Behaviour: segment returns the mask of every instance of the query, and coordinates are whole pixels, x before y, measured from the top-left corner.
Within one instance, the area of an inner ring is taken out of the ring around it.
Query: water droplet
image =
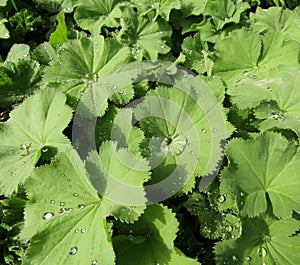
[[[78,233],[79,231],[79,229],[75,229],[75,233]]]
[[[208,131],[206,129],[202,129],[202,133],[206,133]]]
[[[92,265],[98,265],[98,262],[95,260],[93,260],[92,263]]]
[[[85,233],[86,231],[86,229],[81,229],[81,233]]]
[[[238,261],[238,257],[234,255],[233,254],[232,259],[235,263],[236,262]]]
[[[264,247],[260,247],[257,251],[258,256],[263,257],[265,257],[267,255],[267,251]]]
[[[217,202],[223,203],[226,199],[225,195],[219,195],[217,199],[219,201]]]
[[[15,172],[11,172],[10,176],[11,174],[11,176],[15,176]]]
[[[161,49],[165,49],[165,47],[163,44],[161,45],[160,46]]]
[[[187,140],[185,136],[181,135],[178,136],[172,139],[171,137],[165,138],[160,147],[163,152],[168,153],[169,153],[174,156],[179,155],[184,151],[187,144]]]
[[[78,210],[82,210],[85,206],[86,205],[80,204],[78,206]]]
[[[23,161],[22,160],[21,165],[25,165],[25,161]]]
[[[60,206],[64,206],[66,204],[64,202],[60,202],[59,204]]]
[[[55,200],[50,200],[50,204],[54,204],[55,202]]]
[[[272,88],[270,87],[267,88],[268,91],[272,91]]]
[[[69,252],[70,255],[75,255],[76,254],[78,250],[77,247],[72,247]]]
[[[117,90],[117,86],[115,85],[113,85],[112,88],[115,92]]]
[[[23,58],[27,58],[28,56],[28,54],[24,54],[23,57]]]
[[[247,262],[250,262],[251,261],[251,257],[247,256],[243,259]]]
[[[44,220],[48,220],[52,218],[54,215],[53,213],[49,212],[45,213],[44,212],[43,218]]]
[[[242,190],[240,193],[241,198],[242,197],[246,196],[245,195],[245,194]]]
[[[77,197],[78,195],[79,194],[75,193],[74,192],[73,197]]]
[[[281,111],[273,111],[269,114],[269,118],[280,121],[280,122],[284,121],[286,117],[285,116],[283,112]]]

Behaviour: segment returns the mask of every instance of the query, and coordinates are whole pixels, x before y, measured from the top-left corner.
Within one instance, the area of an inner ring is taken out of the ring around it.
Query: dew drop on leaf
[[[55,200],[50,200],[50,204],[54,204],[55,202]]]
[[[15,172],[11,172],[10,176],[11,174],[11,176],[15,176]]]
[[[217,202],[223,203],[226,199],[225,195],[219,195],[217,199],[219,201]]]
[[[86,205],[80,204],[78,206],[78,210],[82,210],[85,206]]]
[[[75,229],[75,233],[78,233],[79,231],[79,229]]]
[[[66,204],[64,202],[60,202],[59,204],[60,206],[64,206]]]
[[[70,255],[75,255],[76,254],[78,249],[76,248],[78,247],[72,247],[69,252]]]
[[[264,247],[260,247],[257,252],[258,256],[263,257],[265,257],[267,255],[267,251]]]
[[[86,229],[81,229],[81,233],[85,233],[86,231]]]
[[[206,129],[202,129],[202,133],[206,133],[208,131]]]
[[[232,259],[235,263],[236,262],[238,261],[238,257],[234,255],[233,254]]]
[[[93,260],[91,264],[94,265],[98,265],[98,262],[95,260]]]
[[[75,193],[74,192],[73,197],[77,197],[78,195],[79,194]]]
[[[45,214],[44,212],[43,218],[44,220],[48,220],[52,218],[54,215],[54,214],[50,212],[46,212]]]
[[[247,262],[250,262],[251,261],[251,257],[247,256],[243,259]]]

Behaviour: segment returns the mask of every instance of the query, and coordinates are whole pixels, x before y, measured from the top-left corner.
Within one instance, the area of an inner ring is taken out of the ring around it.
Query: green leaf
[[[214,239],[220,238],[225,239],[232,239],[240,237],[241,227],[241,223],[238,217],[230,213],[220,213],[214,210],[211,206],[209,201],[204,195],[200,193],[194,192],[184,204],[187,209],[191,214],[196,216],[199,221],[201,234],[207,238]],[[217,200],[220,204],[224,203],[227,199],[227,195],[218,195]]]
[[[68,40],[68,36],[67,27],[65,20],[64,12],[60,12],[57,17],[58,24],[55,30],[51,35],[49,41],[50,44],[53,45],[58,45],[62,44]]]
[[[299,235],[293,235],[298,229],[299,231],[300,224],[299,220],[291,219],[279,220],[266,215],[261,216],[253,219],[244,219],[243,222],[242,236],[238,239],[234,241],[232,240],[226,240],[222,242],[218,242],[215,247],[216,261],[216,265],[227,264],[272,264],[286,264],[297,265],[300,257],[299,252],[300,246]]]
[[[100,143],[108,140],[112,140],[117,142],[119,147],[128,148],[132,152],[136,154],[139,153],[139,147],[140,143],[144,140],[144,136],[142,131],[138,128],[132,125],[132,118],[133,112],[130,108],[123,109],[119,109],[116,107],[111,105],[108,111],[105,116],[98,121],[98,125],[96,129],[99,136]]]
[[[193,37],[188,37],[184,39],[182,46],[182,51],[181,56],[183,55],[185,59],[184,62],[184,66],[192,70],[194,70],[198,73],[202,74],[206,73],[210,76],[212,71],[213,63],[212,59],[208,58],[209,53],[207,52],[205,47],[203,47],[200,36],[200,33],[196,33]]]
[[[239,23],[241,15],[244,12],[250,8],[249,4],[241,1],[235,2],[231,0],[219,1],[214,0],[216,1],[210,1],[210,4],[208,4],[203,12],[205,16],[211,16],[213,19],[217,30],[219,30],[223,28],[226,24],[233,23]]]
[[[135,112],[136,118],[141,122],[141,126],[146,136],[149,140],[149,148],[151,154],[149,158],[153,166],[153,172],[151,182],[152,184],[165,179],[164,191],[168,194],[177,191],[186,184],[185,192],[191,190],[194,185],[194,175],[203,176],[212,173],[216,170],[218,162],[222,155],[221,140],[225,138],[225,120],[219,104],[207,85],[199,78],[190,78],[186,77],[173,88],[163,87],[159,87],[154,91],[149,91],[146,96],[144,101],[137,108]]]
[[[0,17],[0,39],[6,39],[10,38],[9,30],[6,28],[5,24],[8,20],[6,18],[2,18],[1,14]]]
[[[18,188],[18,184],[23,183],[27,177],[31,174],[32,170],[42,154],[45,155],[52,155],[69,147],[71,142],[61,133],[71,119],[72,112],[69,108],[65,106],[65,102],[66,98],[63,94],[52,89],[46,89],[38,92],[34,95],[25,100],[23,104],[10,113],[10,121],[0,124],[0,164],[2,169],[0,176],[0,189],[2,194],[10,194]]]
[[[0,0],[0,6],[4,7],[5,6],[7,5],[7,0]]]
[[[206,6],[210,1],[207,0],[203,1],[196,2],[192,0],[181,0],[181,12],[183,13],[184,17],[193,16],[191,15],[199,16],[204,10]]]
[[[123,221],[132,222],[137,219],[139,215],[143,212],[146,203],[145,192],[142,184],[150,177],[150,169],[148,161],[141,157],[134,154],[126,148],[117,148],[117,143],[109,141],[102,144],[99,151],[99,156],[96,151],[95,151],[90,154],[87,160],[87,168],[91,182],[101,195],[105,196],[107,211],[114,214],[115,217]],[[128,206],[130,214],[125,208]]]
[[[40,66],[38,62],[31,60],[21,59],[16,62],[8,62],[0,66],[0,71],[1,75],[0,80],[0,101],[1,107],[6,108],[13,104],[22,102],[25,97],[30,95],[36,90],[40,87],[42,79],[42,75]]]
[[[22,237],[31,238],[31,243],[27,253],[27,257],[32,263],[41,265],[48,264],[64,264],[68,265],[75,264],[114,264],[114,254],[109,233],[107,227],[106,218],[107,214],[103,208],[103,201],[99,198],[97,193],[88,180],[85,171],[83,163],[75,151],[71,150],[70,151],[59,154],[51,165],[44,166],[36,169],[26,183],[26,187],[30,202],[27,204],[25,212],[25,227],[22,233]]]
[[[132,0],[132,1],[137,7],[139,12],[142,13],[146,13],[154,22],[160,15],[165,21],[169,21],[170,14],[172,10],[177,10],[181,8],[181,4],[180,0],[159,0],[155,1],[143,0]]]
[[[35,0],[33,1],[39,4],[37,5],[48,11],[52,13],[58,12],[60,9],[64,1],[65,2],[69,0]]]
[[[299,89],[300,81],[299,77],[300,69],[287,66],[280,66],[273,69],[265,76],[265,79],[259,80],[248,79],[246,78],[242,80],[228,90],[228,94],[231,95],[232,102],[242,109],[248,108],[249,109],[254,108],[254,114],[259,120],[259,128],[263,131],[276,127],[283,129],[291,129],[298,135],[300,135],[300,124],[299,120],[300,114],[300,103],[299,105],[300,96]]]
[[[44,42],[36,47],[32,52],[31,54],[31,58],[41,63],[42,64],[46,65],[55,58],[57,57],[56,51],[55,50],[53,46],[48,42]]]
[[[144,15],[135,13],[133,9],[129,7],[124,6],[120,8],[122,12],[121,24],[122,28],[116,37],[119,41],[125,45],[130,47],[132,51],[134,57],[138,60],[140,60],[144,57],[149,60],[155,60],[158,58],[158,54],[167,54],[170,50],[166,43],[166,40],[169,40],[172,32],[170,26],[164,21],[160,19],[154,22],[150,21],[148,17]]]
[[[261,33],[271,32],[280,32],[282,35],[300,42],[300,16],[297,12],[287,9],[283,9],[279,7],[271,7],[267,9],[263,9],[258,7],[255,13],[250,13],[250,19],[253,21],[252,28],[257,31]]]
[[[45,72],[44,79],[52,86],[68,94],[68,103],[73,106],[76,105],[79,100],[87,89],[101,77],[122,65],[131,61],[131,58],[129,49],[121,46],[115,39],[104,39],[104,37],[100,35],[96,35],[90,38],[83,37],[79,40],[70,40],[62,45],[61,49],[58,50],[57,58],[55,58],[50,62],[50,66],[46,67]],[[115,100],[118,102],[128,102],[128,95],[133,95],[129,90],[127,94],[119,95],[119,100]]]
[[[174,241],[176,237],[176,233],[178,230],[178,223],[173,212],[165,207],[158,204],[154,205],[148,206],[144,214],[140,217],[138,221],[131,225],[118,224],[118,226],[120,235],[113,237],[113,242],[116,253],[116,264],[121,264],[123,265],[132,264],[132,260],[141,265],[164,264],[198,264],[198,263],[187,258],[182,255],[178,254],[174,247]],[[176,263],[176,261],[181,261],[180,263]]]
[[[298,60],[299,46],[297,42],[290,40],[285,40],[280,33],[274,33],[270,32],[264,36],[257,35],[257,32],[246,29],[232,31],[228,38],[218,40],[215,46],[216,54],[219,58],[215,62],[213,70],[213,73],[222,77],[226,82],[229,87],[232,84],[253,72],[255,74],[266,69],[270,69],[279,65],[280,64],[287,64],[293,66],[299,66]]]
[[[76,2],[77,7],[74,14],[75,21],[82,29],[90,31],[93,34],[101,34],[101,27],[106,26],[112,28],[116,28],[119,26],[119,22],[115,19],[120,18],[121,14],[118,4],[124,2],[124,0],[104,0],[100,1],[96,0],[80,0]]]
[[[283,218],[290,217],[293,210],[300,211],[300,198],[299,194],[300,182],[297,172],[299,165],[300,154],[297,149],[294,143],[290,143],[281,136],[275,133],[268,132],[252,140],[244,141],[240,139],[235,139],[229,142],[227,146],[227,155],[230,162],[229,166],[222,171],[222,178],[234,188],[241,192],[240,198],[242,211],[243,214],[252,217],[267,211],[267,198],[269,199],[275,216]],[[232,192],[228,189],[228,193]]]
[[[30,46],[26,44],[14,44],[10,49],[7,55],[5,62],[9,62],[16,63],[21,59],[27,58],[29,55],[30,50]]]

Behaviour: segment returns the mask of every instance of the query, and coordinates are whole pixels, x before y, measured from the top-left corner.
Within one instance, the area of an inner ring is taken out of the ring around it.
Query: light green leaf
[[[241,223],[240,218],[230,213],[218,212],[212,208],[212,205],[206,197],[205,195],[197,192],[193,192],[193,193],[184,204],[187,209],[190,213],[198,218],[200,226],[200,231],[203,236],[207,238],[214,239],[220,238],[224,240],[225,239],[231,239],[238,238],[241,233]],[[227,194],[221,194],[216,197],[218,204],[224,204],[227,199]]]
[[[298,60],[299,46],[297,42],[290,40],[285,40],[280,33],[274,33],[270,32],[264,36],[257,35],[257,32],[246,29],[232,31],[226,39],[220,39],[217,41],[215,46],[216,54],[219,58],[215,62],[213,70],[213,73],[222,77],[226,82],[228,86],[229,86],[251,73],[256,74],[266,69],[270,69],[279,65],[280,64],[287,64],[293,66],[299,66]]]
[[[182,51],[181,55],[183,55],[185,59],[183,65],[189,69],[194,70],[198,73],[201,74],[208,73],[208,75],[212,75],[211,74],[213,63],[213,61],[208,57],[208,53],[203,46],[200,38],[200,34],[198,33],[192,37],[188,37],[184,39],[182,46]]]
[[[19,61],[17,60],[23,59],[29,57],[30,47],[29,45],[25,44],[14,44],[10,49],[7,55],[5,62],[9,62],[16,63]]]
[[[91,153],[87,161],[87,168],[91,181],[100,194],[105,197],[107,210],[109,212],[115,214],[115,217],[123,221],[130,222],[136,220],[144,208],[146,203],[145,192],[142,184],[150,177],[150,169],[148,161],[141,157],[134,154],[125,148],[117,148],[117,143],[109,141],[102,144],[99,151],[99,156],[95,151]],[[130,208],[130,212],[128,215],[126,207]]]
[[[193,16],[191,15],[199,16],[204,10],[210,1],[207,0],[199,1],[198,2],[193,0],[181,0],[181,6],[182,6],[181,10],[184,16],[184,17]]]
[[[137,14],[132,8],[126,6],[120,7],[122,13],[121,24],[122,28],[116,37],[122,43],[131,48],[134,57],[138,60],[140,60],[144,57],[149,60],[155,60],[158,58],[158,54],[164,54],[168,53],[171,49],[167,46],[166,42],[170,37],[172,32],[170,26],[164,21],[160,19],[154,22],[150,21],[147,16],[141,14]]]
[[[108,130],[108,134],[107,140],[112,140],[117,142],[119,147],[128,148],[132,153],[139,154],[139,146],[144,138],[143,132],[138,128],[132,125],[133,110],[128,108],[119,110],[114,107],[110,107],[111,110],[107,116],[100,120],[98,129],[100,134],[102,134],[102,123],[104,120],[104,124],[110,124],[109,129],[104,125]]]
[[[228,94],[231,95],[232,101],[234,103],[241,109],[250,108],[248,109],[254,108],[254,114],[259,120],[259,128],[263,131],[270,129],[274,127],[285,129],[291,129],[298,135],[300,135],[300,94],[299,89],[300,81],[299,77],[300,69],[287,66],[280,66],[273,69],[265,76],[265,79],[259,80],[248,79],[246,78],[242,80],[228,90]]]
[[[241,264],[245,265],[249,264],[284,264],[297,265],[299,261],[300,255],[299,256],[300,244],[299,235],[293,235],[298,229],[299,231],[300,224],[299,220],[292,219],[280,220],[265,215],[251,219],[244,219],[242,236],[236,240],[226,240],[222,242],[218,242],[215,247],[216,261],[216,265],[230,264]]]
[[[252,217],[267,211],[267,196],[272,206],[273,213],[278,217],[286,218],[291,216],[293,210],[300,211],[300,198],[299,194],[300,182],[297,172],[299,167],[300,155],[294,143],[290,143],[278,134],[268,132],[252,140],[244,141],[240,139],[235,139],[229,142],[227,146],[227,155],[230,162],[229,166],[222,172],[222,178],[229,182],[233,188],[240,190],[243,194],[241,201],[242,214]],[[228,193],[232,192],[229,189]]]
[[[0,80],[0,101],[1,107],[5,108],[10,106],[13,104],[22,102],[25,97],[30,95],[36,90],[40,87],[42,79],[42,72],[39,63],[35,61],[28,59],[21,59],[16,62],[11,62],[9,61],[0,66],[0,71],[1,75]]]
[[[53,45],[58,45],[62,44],[68,40],[68,35],[66,22],[65,21],[64,12],[60,12],[57,17],[58,24],[55,30],[51,35],[49,41],[50,44]]]
[[[149,91],[146,96],[144,101],[137,108],[135,112],[136,118],[141,121],[141,126],[147,138],[149,139],[150,161],[153,165],[153,171],[151,184],[156,183],[165,179],[164,190],[167,194],[173,193],[182,187],[187,184],[185,191],[191,190],[194,184],[194,175],[202,176],[214,172],[222,155],[221,140],[225,138],[225,119],[219,104],[207,85],[199,78],[191,78],[185,77],[175,88],[159,87],[154,91]]]
[[[154,205],[148,206],[144,214],[140,217],[138,221],[131,225],[118,224],[120,235],[113,238],[113,242],[116,253],[116,264],[124,265],[131,264],[133,259],[138,265],[168,264],[176,264],[174,263],[169,263],[171,259],[171,256],[175,254],[174,243],[178,229],[178,222],[175,217],[175,215],[172,211],[165,207],[158,204]],[[180,263],[183,264],[190,264],[188,263]]]
[[[5,26],[5,24],[8,20],[6,18],[2,18],[0,14],[0,39],[6,39],[10,38],[10,35],[8,30]]]
[[[99,78],[109,73],[116,68],[131,61],[130,52],[128,48],[123,47],[113,39],[104,39],[104,37],[100,35],[96,35],[90,38],[83,37],[79,40],[71,40],[64,43],[58,51],[57,58],[53,58],[53,61],[50,62],[50,66],[46,67],[44,78],[50,85],[68,94],[68,101],[72,106],[76,105],[79,100],[87,89],[89,87],[93,84],[96,83]],[[133,96],[133,93],[130,93],[131,88],[130,87],[128,93],[118,96],[122,100],[115,101],[118,103],[123,101],[128,102],[128,98],[127,94]]]
[[[142,13],[146,13],[154,22],[160,15],[165,21],[169,21],[170,14],[172,10],[176,9],[177,10],[181,8],[181,4],[180,0],[159,0],[155,1],[143,0],[132,0],[132,1],[137,7],[139,12]]]
[[[80,264],[101,264],[114,265],[114,254],[109,233],[107,229],[106,218],[107,214],[103,209],[103,201],[99,198],[97,193],[88,180],[85,171],[83,163],[75,151],[71,150],[70,151],[59,154],[51,165],[44,166],[34,170],[32,176],[27,180],[26,185],[27,193],[30,200],[26,207],[25,214],[25,228],[22,233],[22,237],[31,238],[31,243],[27,253],[28,259],[34,264],[46,265],[61,264],[67,265]]]
[[[242,13],[250,8],[249,4],[241,1],[235,2],[231,0],[226,0],[222,1],[214,0],[215,1],[210,1],[210,4],[208,4],[203,12],[205,16],[211,16],[213,19],[217,30],[222,29],[226,24],[233,23],[239,23],[240,19]]]
[[[23,104],[13,111],[11,113],[9,121],[0,124],[0,164],[2,169],[0,176],[0,185],[1,193],[10,194],[17,189],[19,184],[23,183],[29,175],[42,154],[44,156],[50,156],[69,147],[71,142],[61,133],[71,120],[72,112],[69,108],[65,106],[65,102],[66,98],[63,94],[52,89],[46,89],[39,92],[25,100]]]
[[[104,0],[100,1],[96,0],[79,0],[77,3],[77,7],[74,16],[75,20],[80,27],[85,30],[89,30],[93,34],[101,34],[101,27],[106,26],[112,28],[116,28],[119,26],[119,22],[115,19],[120,18],[121,14],[118,4],[125,1],[123,0]]]
[[[265,33],[271,31],[276,32],[280,32],[282,35],[300,42],[300,17],[298,13],[294,11],[287,9],[283,9],[279,7],[271,7],[267,9],[263,9],[258,7],[255,13],[250,13],[250,19],[253,21],[252,28],[257,31],[261,33]]]
[[[7,5],[7,0],[0,0],[0,6],[2,6],[2,7]]]

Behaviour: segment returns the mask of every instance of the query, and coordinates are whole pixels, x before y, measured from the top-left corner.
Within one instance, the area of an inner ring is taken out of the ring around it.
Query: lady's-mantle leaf
[[[256,31],[264,33],[270,31],[280,32],[283,35],[289,38],[296,40],[300,43],[300,15],[296,12],[288,9],[284,9],[279,7],[271,7],[267,9],[263,9],[258,7],[255,13],[250,13],[250,17],[253,22],[252,27]]]
[[[263,131],[275,127],[286,129],[291,129],[298,135],[300,135],[300,93],[299,89],[300,83],[300,68],[294,68],[290,66],[281,66],[271,70],[269,74],[265,76],[265,79],[257,80],[246,78],[242,80],[228,90],[228,94],[231,95],[232,101],[234,103],[241,109],[250,108],[248,109],[254,108],[254,114],[259,120],[259,128]]]
[[[279,32],[270,32],[264,36],[261,36],[252,30],[244,29],[234,30],[226,39],[219,39],[216,43],[215,47],[216,53],[219,58],[215,61],[213,72],[214,74],[219,75],[225,80],[228,85],[230,85],[236,81],[241,79],[246,76],[248,76],[251,71],[254,73],[261,71],[266,68],[269,69],[277,66],[281,64],[286,64],[294,66],[298,66],[299,45],[296,41],[290,40],[286,40]]]
[[[195,261],[187,258],[182,254],[179,254],[174,247],[174,241],[176,237],[176,233],[178,230],[178,223],[173,212],[167,208],[158,204],[159,205],[154,205],[148,206],[144,214],[140,217],[138,221],[131,225],[120,224],[117,226],[119,230],[119,235],[113,238],[114,247],[116,252],[116,264],[125,265],[132,264],[133,259],[138,265],[169,264],[173,265],[178,264],[199,264]]]
[[[25,100],[23,104],[21,105],[11,113],[11,117],[9,121],[0,124],[0,164],[1,168],[0,179],[0,187],[1,193],[10,194],[17,189],[18,185],[24,182],[31,172],[42,153],[45,155],[48,153],[52,155],[69,147],[71,142],[61,133],[72,118],[72,111],[65,104],[66,97],[62,93],[58,92],[53,89],[40,90],[39,92]]]
[[[144,57],[149,60],[155,60],[158,58],[158,54],[167,54],[170,50],[165,41],[170,38],[171,34],[171,27],[164,21],[159,19],[152,23],[146,15],[138,14],[131,8],[126,6],[121,8],[122,12],[121,24],[122,28],[117,37],[120,42],[131,48],[133,55],[136,59],[140,60]]]
[[[221,141],[225,138],[225,119],[222,113],[222,109],[207,85],[199,78],[186,78],[176,87],[159,87],[155,90],[148,92],[143,103],[138,106],[135,112],[136,118],[141,121],[141,125],[146,137],[150,140],[149,147],[151,154],[149,158],[153,166],[152,183],[156,183],[168,177],[167,181],[164,185],[165,192],[169,193],[173,193],[189,181],[189,185],[186,187],[189,191],[194,184],[194,175],[202,176],[214,172],[222,155]]]
[[[104,39],[104,37],[100,35],[96,35],[90,38],[83,37],[79,40],[71,40],[63,44],[61,48],[58,51],[58,55],[45,70],[44,78],[49,84],[49,86],[53,86],[62,91],[67,92],[69,103],[74,106],[87,88],[97,81],[99,77],[109,73],[116,68],[131,61],[131,57],[129,49],[121,46],[115,39]]]
[[[118,7],[118,3],[124,2],[124,0],[80,0],[76,2],[77,7],[74,16],[75,20],[81,28],[85,30],[89,30],[93,34],[100,34],[102,26],[106,26],[111,28],[115,28],[120,25],[116,19],[120,17],[121,13]]]
[[[294,143],[289,143],[278,134],[268,132],[252,140],[245,141],[238,139],[232,140],[227,146],[227,153],[230,163],[228,167],[222,172],[222,178],[243,193],[242,210],[243,214],[252,217],[264,212],[267,210],[267,197],[270,200],[274,214],[278,217],[286,218],[292,215],[293,210],[300,211],[300,196],[299,192],[300,186],[300,180],[298,175],[300,162],[300,154]]]
[[[27,192],[30,200],[26,207],[25,214],[25,228],[22,233],[22,237],[31,238],[31,243],[27,253],[28,259],[34,264],[45,265],[62,264],[66,265],[83,264],[101,264],[114,265],[114,254],[106,222],[107,213],[103,209],[103,203],[89,181],[86,175],[83,163],[75,151],[69,149],[69,151],[59,154],[54,162],[50,165],[44,166],[34,170],[32,177],[27,180],[26,185]]]
[[[144,182],[150,178],[150,172],[149,162],[140,156],[137,156],[126,148],[118,148],[116,142],[109,141],[103,143],[100,148],[99,154],[95,151],[90,154],[86,162],[86,166],[91,182],[97,190],[105,199],[107,211],[113,214],[114,216],[122,221],[132,222],[138,218],[138,217],[144,209],[146,204],[145,192],[143,186]]]
[[[245,265],[252,264],[284,264],[297,265],[299,262],[300,254],[300,246],[299,235],[294,234],[299,230],[300,224],[299,220],[292,219],[280,220],[271,217],[267,215],[263,215],[252,219],[247,218],[243,220],[242,236],[236,240],[226,240],[222,242],[218,242],[215,247],[216,261],[217,265],[229,264],[230,265],[241,264]]]

